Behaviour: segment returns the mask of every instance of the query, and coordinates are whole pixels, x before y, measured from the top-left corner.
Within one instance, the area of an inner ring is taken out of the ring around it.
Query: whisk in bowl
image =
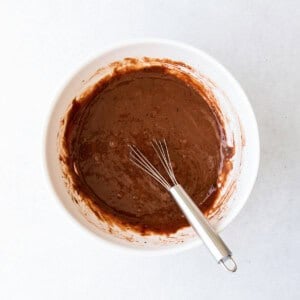
[[[149,175],[164,187],[170,194],[182,211],[186,218],[218,263],[223,265],[225,269],[231,272],[235,272],[237,269],[237,265],[233,259],[231,250],[226,245],[219,235],[214,230],[205,217],[181,185],[177,182],[172,165],[166,141],[165,139],[159,141],[153,140],[151,144],[169,178],[167,179],[162,175],[139,149],[134,145],[129,145],[130,151],[130,160],[139,168]]]

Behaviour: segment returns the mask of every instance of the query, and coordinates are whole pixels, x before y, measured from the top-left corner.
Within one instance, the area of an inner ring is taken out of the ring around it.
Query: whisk
[[[169,181],[164,177],[135,145],[129,145],[130,151],[130,160],[138,167],[153,178],[165,188],[171,195],[184,214],[186,218],[218,263],[223,265],[225,269],[231,272],[235,272],[237,270],[237,266],[232,257],[232,253],[220,237],[214,230],[200,210],[183,188],[177,181],[174,173],[167,146],[166,140],[164,139],[160,141],[153,140],[151,144],[166,172],[169,178]]]

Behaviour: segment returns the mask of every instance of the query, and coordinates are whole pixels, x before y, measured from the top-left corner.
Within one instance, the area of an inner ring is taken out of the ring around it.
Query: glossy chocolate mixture
[[[168,193],[156,182],[130,162],[128,144],[136,144],[144,153],[162,171],[150,143],[153,138],[166,138],[176,177],[204,213],[211,208],[218,194],[218,177],[223,171],[223,162],[226,145],[222,125],[197,89],[167,71],[164,67],[150,67],[139,70],[129,70],[123,74],[118,74],[98,85],[91,95],[79,102],[74,100],[68,115],[64,139],[67,156],[66,161],[77,190],[93,201],[99,209],[120,223],[135,229],[145,234],[152,232],[161,233],[172,233],[183,227],[188,225],[186,220]]]

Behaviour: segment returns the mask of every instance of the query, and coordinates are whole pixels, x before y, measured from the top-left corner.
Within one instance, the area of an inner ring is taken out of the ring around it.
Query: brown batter
[[[67,163],[76,188],[96,204],[99,209],[120,223],[146,234],[151,232],[160,233],[172,233],[183,227],[189,225],[171,196],[157,183],[130,162],[128,144],[136,144],[150,160],[159,165],[150,143],[153,138],[159,139],[166,138],[176,177],[204,213],[211,209],[218,194],[218,177],[223,171],[226,148],[225,137],[221,123],[196,88],[168,72],[164,67],[149,67],[141,70],[128,70],[123,74],[118,74],[102,82],[86,99],[74,100],[68,115],[64,139],[67,153]]]

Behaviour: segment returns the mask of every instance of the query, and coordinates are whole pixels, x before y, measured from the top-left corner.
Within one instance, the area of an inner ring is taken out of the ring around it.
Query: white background
[[[300,1],[292,1],[198,1],[98,1],[2,1],[0,5],[0,138],[0,299],[231,299],[300,299],[300,68]],[[87,234],[65,217],[53,194],[49,190],[42,169],[43,148],[42,135],[47,115],[56,93],[70,74],[105,47],[122,40],[144,37],[159,37],[184,41],[202,49],[216,58],[228,68],[242,85],[249,97],[258,120],[261,142],[261,161],[258,179],[247,204],[239,216],[222,234],[233,250],[240,266],[236,274],[227,273],[214,263],[205,249],[201,247],[176,255],[160,257],[143,257],[108,251],[92,236]]]

